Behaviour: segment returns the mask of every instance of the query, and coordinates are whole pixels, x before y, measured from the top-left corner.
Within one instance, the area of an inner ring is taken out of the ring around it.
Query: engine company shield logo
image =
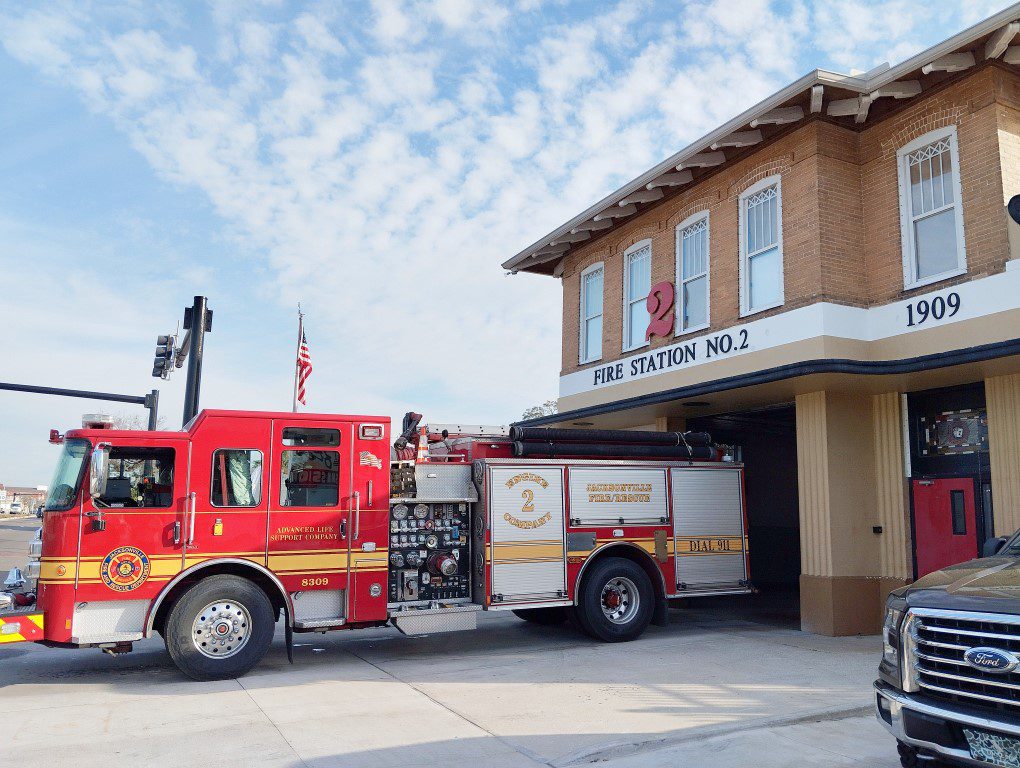
[[[118,548],[109,553],[101,564],[100,575],[105,584],[112,590],[123,592],[134,590],[143,584],[149,576],[150,570],[150,563],[146,554],[137,548],[128,546]]]
[[[548,488],[550,484],[541,476],[532,472],[524,472],[510,478],[506,483],[507,489],[512,489],[519,484],[525,484],[521,493],[522,502],[520,518],[507,511],[504,515],[504,520],[513,526],[522,530],[529,530],[539,528],[551,521],[551,511],[547,512],[536,519],[525,519],[525,516],[536,514],[535,490],[527,485],[534,485],[540,490]]]
[[[991,673],[1000,674],[1008,673],[1020,666],[1020,658],[1011,652],[989,647],[977,647],[968,650],[964,655],[964,660],[973,668]]]

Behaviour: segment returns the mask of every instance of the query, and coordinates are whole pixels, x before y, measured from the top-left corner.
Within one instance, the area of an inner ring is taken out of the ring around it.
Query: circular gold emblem
[[[107,555],[101,565],[101,578],[110,589],[123,592],[134,590],[143,584],[148,577],[150,570],[149,560],[145,553],[136,548],[130,546],[117,548]]]

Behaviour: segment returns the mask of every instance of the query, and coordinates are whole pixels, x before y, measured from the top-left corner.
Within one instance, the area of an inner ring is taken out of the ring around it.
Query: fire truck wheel
[[[654,594],[652,585],[647,575],[639,565],[627,559],[613,557],[605,559],[595,564],[590,572],[586,574],[578,594],[578,604],[575,610],[575,618],[582,629],[592,637],[605,642],[623,642],[633,640],[640,636],[650,623],[653,614]]]
[[[529,622],[544,626],[553,626],[562,624],[568,619],[567,607],[559,606],[561,607],[554,607],[519,610],[511,611],[517,617]]]
[[[261,588],[247,579],[232,575],[213,575],[193,585],[177,599],[166,620],[164,638],[168,653],[181,671],[195,680],[215,680],[241,677],[261,661],[270,646],[275,628],[275,616],[270,600]]]

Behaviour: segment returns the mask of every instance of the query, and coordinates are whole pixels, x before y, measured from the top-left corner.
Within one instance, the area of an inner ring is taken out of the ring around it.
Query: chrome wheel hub
[[[250,614],[244,606],[232,601],[218,601],[208,605],[199,612],[193,624],[192,641],[198,651],[205,656],[211,658],[225,658],[236,654],[247,644],[251,625]]]
[[[636,613],[640,604],[640,597],[636,584],[627,577],[612,577],[603,587],[601,597],[601,606],[603,613],[607,619],[616,624],[625,624],[632,620]]]

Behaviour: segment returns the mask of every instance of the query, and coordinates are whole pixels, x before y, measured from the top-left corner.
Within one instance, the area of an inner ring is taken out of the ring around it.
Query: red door
[[[972,478],[949,478],[945,479],[914,479],[913,484],[913,502],[916,558],[918,577],[973,558],[978,556],[974,490],[974,483]]]
[[[292,420],[274,419],[269,506],[268,566],[279,578],[292,598],[296,625],[306,627],[332,626],[343,623],[348,618],[348,562],[354,501],[350,488],[353,424],[335,420],[314,420],[302,417]]]
[[[354,506],[350,539],[351,553],[349,621],[377,621],[386,619],[388,594],[387,583],[388,568],[389,516],[389,429],[387,420],[359,422],[354,425],[351,494]]]

